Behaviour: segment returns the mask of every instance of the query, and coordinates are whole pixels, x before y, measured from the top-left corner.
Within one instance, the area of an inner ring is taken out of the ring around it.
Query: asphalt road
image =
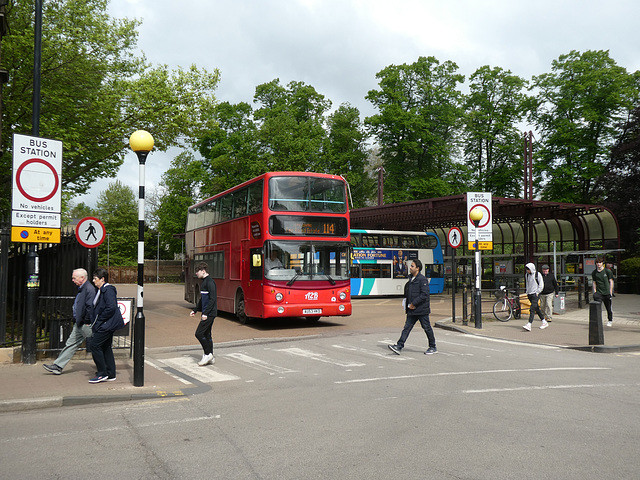
[[[256,340],[231,341],[216,347],[216,365],[199,369],[192,366],[201,353],[195,346],[155,348],[151,361],[170,368],[207,388],[204,393],[181,398],[52,409],[0,415],[0,468],[5,478],[90,478],[193,479],[373,479],[389,477],[447,479],[570,479],[635,479],[640,468],[637,446],[640,441],[640,380],[637,374],[638,356],[630,354],[601,355],[540,345],[501,341],[440,330],[436,331],[440,354],[425,356],[426,337],[419,328],[412,333],[401,357],[390,353],[386,344],[395,341],[400,327],[341,331],[340,327],[311,326],[301,336],[293,326],[283,338],[261,337],[266,328],[240,327]],[[395,311],[393,306],[372,309],[368,317],[384,317]]]

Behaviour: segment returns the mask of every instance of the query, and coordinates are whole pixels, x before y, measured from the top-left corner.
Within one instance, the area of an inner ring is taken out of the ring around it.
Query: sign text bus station
[[[12,241],[19,242],[46,243],[60,243],[62,142],[43,138],[24,135],[14,134],[13,157],[12,223]]]

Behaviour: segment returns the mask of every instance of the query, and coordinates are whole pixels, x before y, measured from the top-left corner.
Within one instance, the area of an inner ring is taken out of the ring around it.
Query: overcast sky
[[[215,96],[221,101],[251,103],[257,85],[279,78],[282,85],[296,80],[310,85],[332,102],[334,107],[347,102],[360,109],[362,119],[376,112],[364,98],[369,90],[377,88],[376,73],[391,64],[414,63],[419,56],[434,56],[441,62],[449,60],[458,64],[460,73],[467,76],[483,65],[503,68],[526,79],[549,71],[553,60],[573,50],[608,50],[617,64],[632,72],[640,69],[639,29],[640,3],[636,0],[542,0],[535,2],[515,0],[137,0],[111,0],[109,11],[113,17],[139,18],[143,22],[139,29],[139,48],[151,63],[187,68],[192,64],[210,70],[219,69],[222,78]],[[146,164],[146,190],[154,188],[176,152],[161,153],[151,152]],[[129,153],[117,177],[138,192],[138,162],[134,153]],[[91,194],[77,199],[94,207],[96,196],[114,179],[105,179],[94,183]]]

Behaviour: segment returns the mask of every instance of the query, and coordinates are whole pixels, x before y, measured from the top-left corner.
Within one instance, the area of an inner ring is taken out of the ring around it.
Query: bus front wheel
[[[240,323],[244,325],[248,322],[249,318],[246,314],[245,305],[244,293],[241,291],[237,294],[236,301],[236,315]]]

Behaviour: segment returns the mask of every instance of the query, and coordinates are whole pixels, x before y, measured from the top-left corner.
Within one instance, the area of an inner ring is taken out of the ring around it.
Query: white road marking
[[[382,353],[378,351],[375,351],[368,349],[346,345],[334,344],[336,345],[331,345],[335,348],[360,353],[377,357],[382,358],[386,360],[398,361],[402,361],[411,360],[411,357],[404,357],[396,355],[389,351]]]
[[[438,338],[438,345],[443,344],[449,345],[460,346],[468,348],[473,348],[482,350],[486,350],[494,352],[501,352],[505,350],[500,350],[492,348],[485,347],[474,345],[467,344],[448,341]]]
[[[154,368],[163,372],[169,375],[173,378],[179,381],[184,384],[189,385],[191,385],[191,382],[183,378],[173,374],[165,370],[161,367],[146,359],[145,360],[145,364],[147,364]]]
[[[19,441],[45,439],[79,435],[88,431],[95,432],[103,432],[126,431],[131,429],[132,425],[123,425],[94,429],[84,430],[64,431],[52,433],[48,433],[26,436],[7,438],[0,440],[2,443],[6,443],[14,441]],[[216,415],[212,416],[205,416],[193,418],[161,421],[136,424],[134,428],[144,428],[177,424],[207,421],[211,420],[220,419],[221,415]]]
[[[194,357],[188,356],[164,359],[161,361],[168,366],[174,368],[199,381],[205,383],[211,383],[234,380],[238,380],[241,378],[218,369],[211,366],[200,367]]]
[[[261,360],[242,353],[233,353],[231,354],[225,354],[224,357],[235,362],[247,365],[258,370],[267,372],[270,375],[286,373],[293,373],[298,371],[295,370],[270,364]]]
[[[522,391],[541,390],[564,389],[596,388],[625,387],[631,386],[635,387],[639,384],[580,384],[576,385],[561,385],[539,386],[534,386],[510,388],[496,388],[488,389],[468,390],[464,390],[463,393],[490,393],[499,392]]]
[[[586,370],[609,370],[612,368],[604,367],[556,367],[552,368],[513,369],[502,369],[478,371],[447,372],[396,376],[380,377],[376,377],[357,379],[342,381],[335,381],[334,384],[342,384],[359,383],[379,381],[432,377],[441,377],[463,375],[490,374],[497,373],[521,373],[547,371],[563,371]]]
[[[293,347],[292,348],[280,349],[275,351],[281,351],[293,355],[298,356],[317,361],[343,367],[355,367],[364,366],[367,364],[356,362],[346,362],[330,358],[323,354],[316,353],[311,351],[299,348]]]

